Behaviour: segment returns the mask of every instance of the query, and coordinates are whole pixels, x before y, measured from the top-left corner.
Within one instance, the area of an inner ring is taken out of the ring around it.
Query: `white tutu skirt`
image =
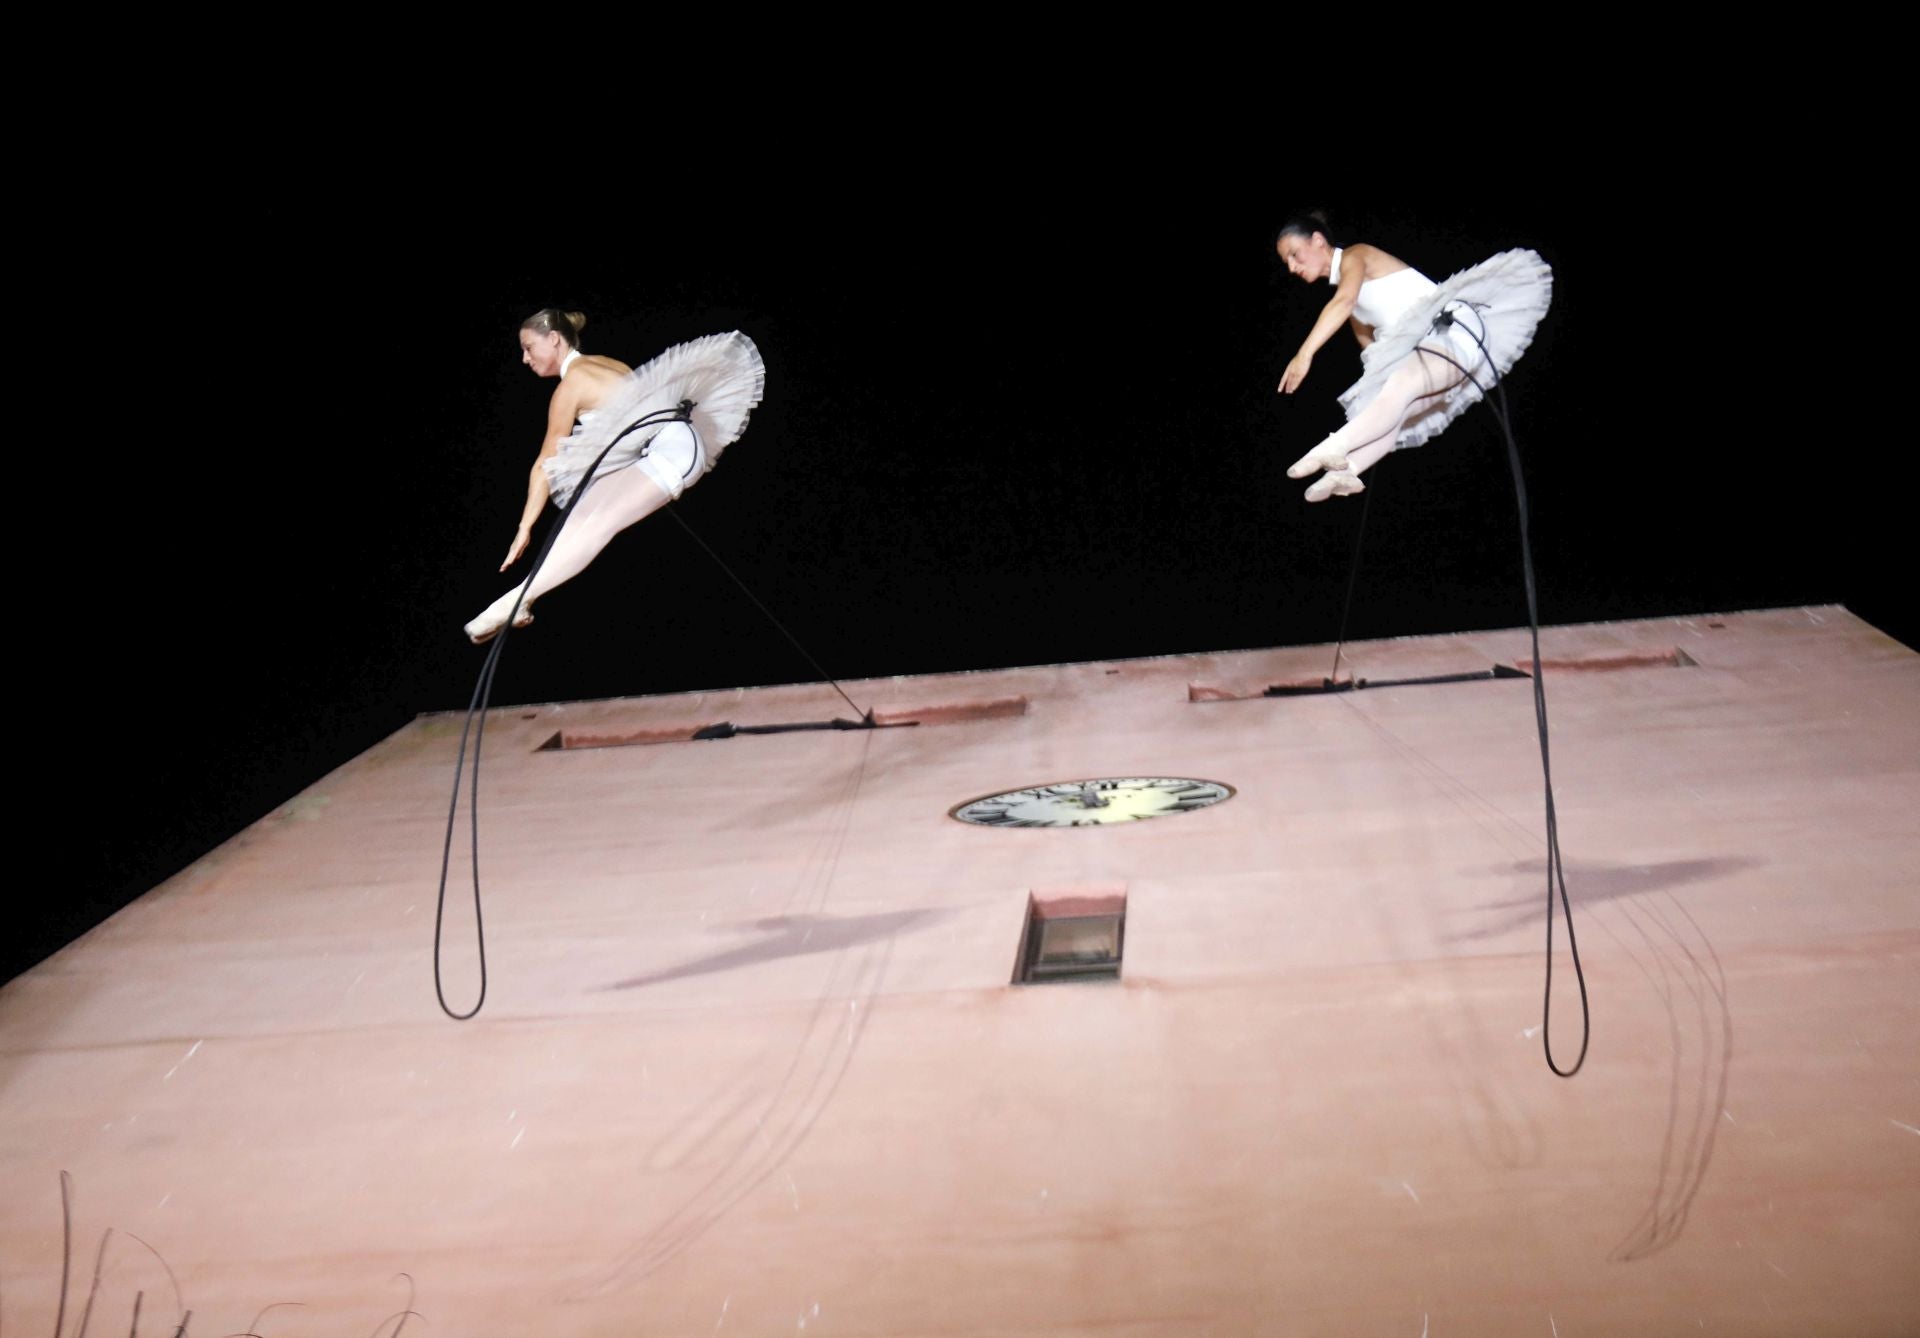
[[[634,423],[656,413],[671,412],[683,401],[693,401],[691,420],[702,457],[687,483],[713,465],[722,451],[744,433],[751,410],[760,402],[764,389],[764,364],[754,343],[744,333],[707,336],[671,347],[630,374],[589,413],[544,464],[554,502],[567,506],[586,473],[611,442]],[[607,455],[596,477],[633,465],[668,420],[628,433]]]
[[[1423,444],[1481,398],[1481,388],[1488,389],[1508,372],[1526,350],[1551,301],[1552,270],[1536,252],[1522,249],[1504,252],[1446,279],[1423,301],[1407,311],[1387,329],[1375,331],[1375,340],[1362,353],[1363,376],[1338,397],[1349,419],[1370,404],[1392,374],[1422,342],[1439,349],[1467,370],[1470,378],[1444,394],[1419,401],[1402,426],[1395,445],[1401,447]],[[1434,319],[1452,307],[1458,324],[1443,331],[1433,330]],[[1479,334],[1485,353],[1469,333]]]

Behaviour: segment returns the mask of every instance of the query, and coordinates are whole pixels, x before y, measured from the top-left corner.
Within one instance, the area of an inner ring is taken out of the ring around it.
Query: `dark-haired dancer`
[[[1290,272],[1309,283],[1326,278],[1335,291],[1279,382],[1279,393],[1292,394],[1307,376],[1315,353],[1344,325],[1352,329],[1362,347],[1363,375],[1339,397],[1349,422],[1289,467],[1289,478],[1325,471],[1304,494],[1310,503],[1365,490],[1358,475],[1396,448],[1421,444],[1439,432],[1511,368],[1527,348],[1551,298],[1551,269],[1530,249],[1503,252],[1438,284],[1392,255],[1370,245],[1333,246],[1323,217],[1311,215],[1290,221],[1279,233],[1275,250]]]
[[[605,458],[538,571],[525,586],[510,590],[464,628],[470,639],[481,644],[498,634],[519,598],[516,627],[532,622],[532,601],[583,570],[616,534],[673,500],[710,469],[722,450],[740,435],[762,392],[765,371],[753,342],[740,332],[702,338],[671,348],[637,370],[611,357],[583,354],[578,345],[586,318],[582,313],[546,309],[522,323],[518,335],[523,362],[539,376],[558,378],[539,455],[530,471],[527,501],[501,571],[519,559],[528,545],[531,528],[549,499],[565,506],[603,450],[635,422],[668,413],[684,400],[695,402],[690,421],[656,421],[622,438]]]

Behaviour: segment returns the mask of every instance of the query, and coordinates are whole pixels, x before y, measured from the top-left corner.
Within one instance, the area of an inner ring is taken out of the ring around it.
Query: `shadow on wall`
[[[787,1164],[831,1104],[854,1061],[900,934],[932,923],[950,912],[926,909],[871,915],[835,916],[825,914],[867,770],[872,734],[867,735],[796,870],[778,914],[753,923],[762,939],[601,989],[627,989],[797,956],[822,956],[822,969],[812,1004],[803,1014],[771,1021],[762,1054],[716,1079],[705,1101],[705,1116],[688,1122],[635,1164],[633,1184],[639,1195],[662,1173],[699,1164],[712,1169],[666,1200],[651,1229],[622,1249],[574,1293],[581,1300],[632,1288],[690,1249]],[[798,1188],[789,1176],[788,1189],[799,1212]]]
[[[1567,866],[1566,879],[1568,895],[1575,908],[1670,891],[1687,885],[1740,874],[1761,866],[1761,860],[1737,856],[1670,861],[1643,865],[1612,865],[1588,863]],[[1502,867],[1499,871],[1533,883],[1536,890],[1480,905],[1475,914],[1497,917],[1477,928],[1452,935],[1453,942],[1469,942],[1501,937],[1525,926],[1545,921],[1545,861],[1533,860]]]
[[[603,991],[635,989],[672,980],[744,968],[786,958],[835,951],[885,939],[928,926],[952,914],[947,909],[924,908],[911,910],[842,917],[806,914],[768,917],[751,923],[751,927],[762,935],[755,941],[661,970],[600,987]]]
[[[1666,1014],[1670,1051],[1665,1130],[1657,1157],[1656,1182],[1646,1210],[1608,1257],[1630,1262],[1659,1252],[1679,1239],[1711,1162],[1728,1087],[1735,1038],[1724,970],[1710,937],[1675,893],[1675,889],[1744,873],[1764,865],[1754,857],[1729,856],[1633,865],[1581,864],[1567,868],[1567,894],[1574,906],[1596,912],[1588,921],[1575,917],[1575,933],[1590,924],[1611,939],[1640,971]],[[1455,942],[1495,937],[1534,923],[1544,924],[1547,913],[1545,860],[1533,859],[1502,867],[1501,872],[1534,884],[1535,892],[1483,905],[1479,910],[1505,916],[1493,924],[1455,936]]]

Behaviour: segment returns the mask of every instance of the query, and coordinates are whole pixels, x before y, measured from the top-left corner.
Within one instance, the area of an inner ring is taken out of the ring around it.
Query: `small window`
[[[1053,892],[1035,892],[1030,895],[1026,924],[1013,984],[1027,984],[1119,979],[1125,930],[1125,889],[1070,889]]]

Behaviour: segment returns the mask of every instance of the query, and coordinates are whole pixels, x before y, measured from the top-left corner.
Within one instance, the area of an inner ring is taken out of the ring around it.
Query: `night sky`
[[[1543,620],[1549,624],[1835,601],[1916,645],[1915,603],[1894,571],[1901,500],[1877,458],[1852,456],[1845,408],[1869,388],[1826,369],[1832,335],[1805,306],[1828,261],[1784,282],[1766,205],[1715,180],[1668,177],[1654,205],[1619,204],[1621,178],[1560,171],[1544,186],[1512,163],[1456,174],[1447,190],[1299,176],[1254,164],[1213,176],[1036,150],[952,160],[810,166],[725,185],[661,166],[673,189],[567,187],[556,206],[500,182],[356,175],[350,165],[265,182],[198,181],[72,269],[70,302],[81,324],[40,338],[100,354],[56,420],[50,500],[48,534],[26,558],[56,566],[54,589],[21,587],[14,630],[56,788],[40,801],[79,858],[29,898],[0,959],[0,979],[23,970],[422,712],[463,708],[482,657],[459,629],[495,595],[552,387],[518,364],[517,323],[548,304],[588,312],[585,347],[636,364],[682,338],[741,328],[765,354],[768,396],[746,432],[680,510],[831,673],[842,678],[1328,641],[1338,626],[1360,499],[1307,506],[1284,467],[1341,420],[1335,397],[1358,373],[1358,348],[1341,335],[1290,402],[1273,386],[1329,292],[1289,278],[1270,250],[1275,225],[1298,206],[1327,207],[1346,240],[1373,241],[1437,278],[1512,246],[1538,249],[1557,271],[1554,307],[1508,386],[1532,495]],[[668,517],[656,516],[620,538],[509,642],[496,702],[550,701],[811,680],[814,672]],[[1491,413],[1477,407],[1433,443],[1377,467],[1351,637],[1517,626],[1525,620],[1511,480]]]

